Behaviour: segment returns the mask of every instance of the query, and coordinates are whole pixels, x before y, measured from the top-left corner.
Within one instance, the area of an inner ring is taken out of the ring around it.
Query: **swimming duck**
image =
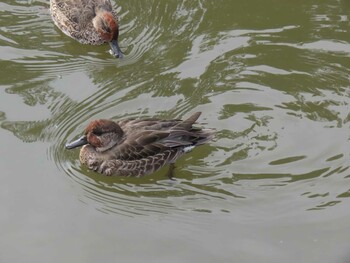
[[[122,53],[119,47],[118,43],[119,29],[117,15],[111,4],[110,0],[50,0],[50,10],[53,21],[60,30],[67,35],[83,44],[99,45],[108,42],[111,48],[111,51],[115,57],[122,57]]]
[[[165,120],[152,118],[148,119],[126,119],[118,121],[100,119],[91,121],[85,130],[85,134],[80,138],[65,145],[67,149],[72,149],[83,145],[80,151],[80,162],[88,168],[104,175],[139,176],[152,173],[159,169],[165,165],[170,164],[168,175],[172,179],[172,173],[176,159],[190,151],[196,146],[203,144],[212,139],[214,132],[212,129],[204,129],[192,126],[202,113],[196,112],[186,120]]]

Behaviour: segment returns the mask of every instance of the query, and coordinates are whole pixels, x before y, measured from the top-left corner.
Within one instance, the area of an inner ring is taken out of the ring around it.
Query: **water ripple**
[[[317,34],[327,36],[330,20],[337,32],[344,31],[344,17],[312,14],[315,31],[309,33],[298,23],[287,22],[278,26],[269,24],[264,27],[240,25],[233,25],[230,12],[225,23],[216,24],[207,8],[221,8],[214,3],[199,0],[171,2],[148,1],[147,5],[152,15],[145,11],[145,1],[118,2],[121,28],[120,41],[126,58],[117,61],[107,53],[108,45],[94,47],[82,45],[64,35],[52,24],[47,1],[17,1],[11,4],[1,3],[0,52],[3,69],[0,101],[2,106],[0,117],[1,128],[9,131],[25,143],[48,142],[47,158],[74,187],[80,200],[105,213],[117,213],[133,217],[140,215],[164,214],[232,212],[239,208],[242,216],[254,213],[253,208],[266,208],[275,203],[280,216],[288,216],[291,196],[295,199],[294,207],[304,211],[322,210],[337,205],[350,195],[347,183],[349,175],[349,153],[350,95],[348,87],[348,40],[333,34],[329,37],[313,38]],[[92,172],[81,166],[78,160],[78,150],[68,151],[64,148],[65,143],[80,135],[89,121],[98,118],[148,117],[179,118],[194,111],[203,111],[200,121],[204,126],[217,128],[216,139],[180,159],[177,164],[176,182],[165,179],[166,168],[152,175],[141,178],[108,178]]]

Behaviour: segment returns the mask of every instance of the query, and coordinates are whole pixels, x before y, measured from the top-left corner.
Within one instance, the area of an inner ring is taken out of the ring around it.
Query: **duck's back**
[[[116,122],[122,129],[125,133],[127,137],[133,134],[139,133],[139,134],[143,132],[144,131],[165,131],[169,130],[181,121],[182,120],[163,120],[154,118],[151,118],[147,119],[128,119],[117,121]]]

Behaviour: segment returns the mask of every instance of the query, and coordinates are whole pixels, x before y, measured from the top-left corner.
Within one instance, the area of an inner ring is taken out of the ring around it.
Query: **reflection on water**
[[[244,6],[226,2],[219,5],[210,1],[178,1],[148,1],[146,13],[144,1],[129,2],[118,1],[121,26],[120,40],[126,58],[117,60],[109,56],[105,47],[84,46],[63,35],[52,23],[46,1],[0,3],[2,12],[0,33],[1,77],[1,126],[26,143],[49,142],[48,159],[62,174],[71,180],[81,201],[105,213],[116,213],[129,216],[157,214],[175,214],[180,212],[229,213],[256,205],[258,210],[260,202],[272,204],[278,212],[284,210],[293,199],[298,206],[294,215],[302,217],[304,212],[325,209],[341,203],[349,196],[349,143],[350,103],[348,58],[350,53],[349,37],[343,33],[349,31],[348,14],[337,6],[327,6],[326,12],[320,4],[295,6],[291,3],[275,4],[277,12],[285,12],[277,18],[262,16],[263,12],[275,12],[264,7],[250,7],[250,14],[241,14]],[[168,118],[176,118],[198,110],[203,112],[201,121],[218,130],[216,140],[181,158],[177,164],[176,181],[172,182],[165,178],[166,168],[152,175],[141,178],[109,178],[88,171],[78,163],[78,151],[66,151],[63,145],[81,131],[91,119],[156,116]]]

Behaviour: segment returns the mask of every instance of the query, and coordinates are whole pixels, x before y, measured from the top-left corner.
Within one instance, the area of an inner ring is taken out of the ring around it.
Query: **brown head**
[[[108,11],[102,9],[98,9],[94,11],[96,11],[96,15],[93,20],[92,22],[95,29],[98,33],[101,39],[109,43],[114,56],[117,57],[121,58],[122,57],[122,53],[119,47],[118,40],[119,32],[119,28],[118,21],[117,21],[112,13]]]
[[[66,144],[66,149],[71,149],[87,144],[89,144],[94,147],[96,151],[101,152],[107,151],[120,142],[123,136],[123,132],[119,125],[114,122],[109,120],[99,119],[100,120],[95,120],[90,123],[85,130],[85,134],[77,140],[70,143]]]

